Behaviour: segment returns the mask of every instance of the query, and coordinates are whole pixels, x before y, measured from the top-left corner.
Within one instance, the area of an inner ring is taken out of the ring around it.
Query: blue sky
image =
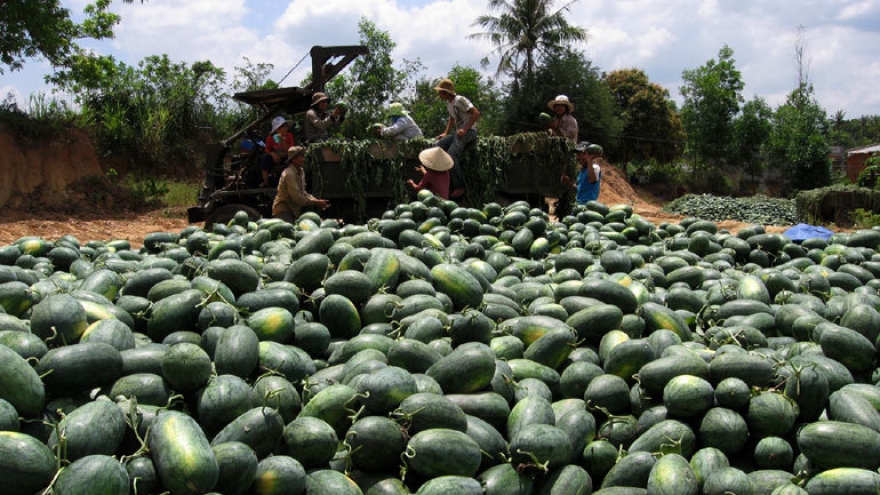
[[[715,57],[725,43],[731,47],[745,85],[744,98],[760,96],[775,108],[798,82],[795,49],[798,27],[802,25],[806,66],[818,100],[830,116],[842,109],[848,118],[880,114],[880,0],[580,0],[572,3],[567,17],[570,23],[586,28],[591,39],[579,47],[601,72],[635,67],[644,70],[652,81],[665,87],[678,102],[682,71],[699,67]],[[478,68],[480,59],[492,50],[491,46],[466,38],[478,29],[472,25],[477,16],[486,12],[486,0],[150,0],[143,4],[136,0],[134,4],[114,3],[113,9],[124,17],[113,40],[83,44],[133,65],[147,55],[166,53],[174,60],[190,62],[207,59],[233,73],[234,67],[244,65],[243,58],[274,65],[273,79],[279,79],[315,45],[358,44],[357,22],[365,16],[396,41],[395,60],[418,59],[426,66],[425,77],[441,77],[456,63]],[[42,61],[28,61],[25,70],[0,76],[0,96],[16,90],[26,102],[28,95],[46,88],[41,79],[49,67]],[[284,83],[297,84],[311,67],[306,60]],[[88,0],[61,0],[71,11],[80,12]],[[568,2],[556,1],[555,9]],[[494,65],[485,70],[489,76]]]

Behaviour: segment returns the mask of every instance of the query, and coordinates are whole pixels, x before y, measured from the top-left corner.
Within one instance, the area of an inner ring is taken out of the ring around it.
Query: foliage
[[[496,71],[496,75],[503,73],[511,74],[515,80],[522,78],[531,79],[540,61],[551,52],[565,48],[572,44],[587,41],[587,31],[580,27],[570,25],[564,15],[577,0],[570,0],[557,10],[553,10],[554,0],[489,0],[487,11],[498,15],[486,14],[479,16],[473,25],[481,27],[484,31],[471,34],[470,38],[488,41],[496,48],[492,53],[500,57]],[[483,61],[484,65],[488,65],[488,55]]]
[[[21,69],[26,58],[43,57],[54,67],[65,67],[69,65],[71,58],[81,55],[82,51],[76,43],[78,39],[89,38],[100,39],[113,37],[112,27],[120,21],[119,16],[107,11],[112,0],[98,0],[84,8],[85,19],[77,25],[71,18],[70,11],[63,7],[59,0],[43,0],[39,1],[8,1],[0,2],[0,60],[0,75],[7,68],[12,71]],[[122,0],[129,4],[133,0]]]
[[[741,95],[744,86],[740,73],[736,68],[733,49],[726,45],[719,50],[718,60],[711,59],[702,66],[692,70],[686,70],[682,73],[683,85],[679,88],[684,100],[681,113],[683,126],[688,139],[688,153],[696,167],[721,166],[731,154],[730,145],[733,141],[733,120],[739,111],[743,99]]]
[[[860,173],[856,181],[856,185],[860,187],[865,187],[874,189],[878,187],[878,178],[880,178],[880,156],[875,155],[868,158],[865,163],[865,168]]]
[[[623,123],[619,116],[611,93],[607,85],[601,78],[600,71],[579,51],[563,50],[548,55],[537,69],[534,77],[511,82],[508,86],[508,92],[503,109],[505,118],[500,132],[508,135],[517,133],[544,130],[537,117],[541,112],[548,112],[547,103],[560,94],[565,94],[575,106],[573,114],[578,121],[580,139],[597,142],[607,147],[610,156],[614,156],[614,137],[620,133]]]
[[[854,227],[859,228],[866,229],[880,226],[880,214],[876,213],[872,210],[861,208],[857,208],[849,213]]]
[[[765,100],[757,96],[743,105],[742,112],[735,120],[733,124],[734,138],[734,146],[732,152],[732,159],[735,165],[740,166],[751,177],[752,183],[765,170],[765,162],[762,155],[763,148],[770,136],[772,112]]]
[[[19,107],[13,94],[9,94],[4,100],[0,101],[0,122],[19,139],[28,143],[36,142],[49,137],[61,135],[65,129],[77,122],[76,114],[64,103],[53,99],[47,99],[43,94],[31,96],[30,101],[31,114],[25,112]]]
[[[671,163],[681,156],[684,141],[681,120],[673,102],[669,98],[669,92],[658,84],[650,82],[644,71],[637,69],[623,69],[607,73],[604,78],[616,103],[616,107],[622,118],[623,124],[620,136],[610,153],[619,161],[641,163],[652,160],[662,163]]]
[[[350,111],[346,118],[344,132],[346,136],[360,139],[367,137],[367,128],[371,123],[384,121],[383,110],[392,98],[397,98],[405,87],[406,72],[394,67],[394,61],[391,54],[396,45],[387,32],[378,29],[373,22],[364,17],[359,22],[360,44],[369,48],[369,53],[353,60],[348,74],[336,78],[328,84],[328,89],[335,100],[343,100],[348,103]]]
[[[685,216],[690,216],[713,221],[734,220],[742,222],[766,225],[791,225],[797,222],[797,213],[794,201],[758,195],[744,198],[735,198],[727,196],[715,196],[707,194],[698,195],[688,194],[666,204],[663,210],[667,212]]]
[[[849,185],[834,185],[815,189],[799,191],[795,197],[795,203],[800,221],[815,224],[830,222],[845,224],[851,222],[850,213],[860,208],[875,211],[880,211],[880,191]]]
[[[809,84],[804,84],[791,92],[785,104],[781,105],[774,114],[773,127],[767,144],[770,166],[780,170],[785,181],[784,187],[786,191],[795,191],[825,186],[831,183],[831,169],[828,154],[828,144],[825,138],[827,124],[824,111],[813,97],[813,87]]]
[[[560,186],[559,177],[563,171],[572,169],[575,164],[570,141],[540,133],[528,133],[508,137],[490,136],[479,136],[475,145],[466,147],[462,157],[463,171],[467,183],[481,185],[467,189],[467,201],[476,204],[495,201],[499,190],[510,178],[510,171],[519,181],[524,178],[518,174],[527,174],[530,185],[537,185],[539,189],[556,192]],[[373,139],[359,140],[342,140],[332,139],[320,144],[307,147],[305,168],[317,175],[319,183],[326,182],[322,174],[327,173],[324,148],[339,156],[339,164],[346,175],[345,188],[355,203],[355,217],[366,218],[366,202],[372,190],[379,188],[392,191],[393,200],[398,203],[407,201],[411,192],[405,184],[404,168],[418,163],[418,153],[434,144],[430,139],[420,139],[391,143]],[[320,190],[311,192],[320,195]]]
[[[223,100],[224,71],[207,61],[190,64],[172,62],[167,55],[145,57],[135,68],[120,63],[107,67],[97,80],[87,78],[61,81],[64,87],[76,95],[83,110],[96,122],[99,145],[106,151],[128,156],[148,164],[161,164],[172,158],[182,159],[189,150],[190,141],[199,129],[224,127],[229,115],[228,109],[216,103]]]

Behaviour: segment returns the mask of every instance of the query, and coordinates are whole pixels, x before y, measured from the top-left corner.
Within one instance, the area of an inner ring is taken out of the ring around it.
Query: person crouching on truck
[[[576,205],[584,205],[589,201],[598,200],[601,182],[601,169],[600,162],[603,152],[602,148],[598,145],[589,143],[584,141],[575,146],[575,150],[577,154],[577,160],[581,167],[577,174],[576,183],[571,180],[567,175],[562,174],[562,183],[572,187],[576,187]]]
[[[434,195],[444,199],[449,199],[449,195],[450,179],[449,170],[453,168],[454,163],[452,157],[446,152],[438,147],[431,147],[420,152],[419,159],[422,165],[415,168],[424,175],[421,180],[417,185],[411,178],[406,183],[417,192],[424,189],[431,191]]]
[[[390,104],[385,113],[387,118],[391,120],[391,126],[385,126],[381,124],[375,125],[375,131],[378,137],[382,137],[398,141],[403,141],[422,137],[422,131],[410,115],[404,108],[402,103],[395,102]]]
[[[322,210],[327,209],[330,205],[328,200],[316,198],[305,190],[305,176],[303,167],[305,162],[305,147],[295,146],[288,150],[289,163],[282,173],[278,184],[277,193],[272,206],[272,213],[273,217],[282,219],[292,224],[301,214],[303,207],[316,206]]]
[[[294,136],[289,131],[289,121],[283,117],[279,116],[273,118],[270,134],[266,140],[265,145],[266,154],[260,158],[260,166],[262,177],[262,182],[258,187],[267,187],[271,186],[270,176],[274,165],[283,163],[287,157],[287,150],[295,145]]]

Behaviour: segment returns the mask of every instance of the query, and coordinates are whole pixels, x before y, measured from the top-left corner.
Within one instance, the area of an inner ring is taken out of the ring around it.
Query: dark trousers
[[[464,137],[460,138],[454,133],[446,136],[438,141],[437,146],[447,152],[453,159],[454,165],[450,172],[450,192],[459,189],[463,189],[465,185],[463,170],[460,161],[460,156],[463,151],[465,146],[476,141],[477,134],[475,129],[470,129],[465,133]]]

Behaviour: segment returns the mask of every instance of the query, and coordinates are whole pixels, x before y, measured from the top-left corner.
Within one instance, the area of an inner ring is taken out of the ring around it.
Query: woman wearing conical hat
[[[424,189],[429,190],[435,195],[444,199],[449,199],[450,177],[449,170],[453,168],[454,162],[451,156],[440,147],[431,147],[422,151],[419,155],[419,159],[422,165],[415,169],[423,174],[421,181],[417,184],[411,179],[406,183],[416,191],[419,191]]]

